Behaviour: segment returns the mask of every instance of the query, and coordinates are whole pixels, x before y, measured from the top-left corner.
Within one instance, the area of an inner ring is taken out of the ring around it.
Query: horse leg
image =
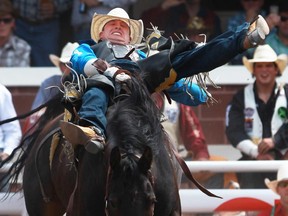
[[[105,192],[106,174],[105,167],[104,158],[103,154],[99,153],[95,155],[87,152],[83,147],[83,151],[79,159],[78,172],[78,181],[77,190],[74,195],[73,215],[89,216],[94,215],[101,216],[105,216]]]
[[[29,167],[29,164],[27,164],[24,171],[23,180],[24,195],[26,206],[27,212],[28,212],[30,216],[52,216],[50,215],[57,216],[62,216],[65,212],[63,208],[59,203],[60,203],[55,196],[54,198],[53,196],[53,200],[50,200],[44,201],[44,199],[38,179],[36,178],[32,167]]]
[[[49,152],[51,139],[48,139],[46,143],[44,143],[41,149],[38,149],[38,145],[34,145],[32,151],[30,153],[25,165],[23,176],[23,188],[25,201],[27,210],[30,216],[61,216],[65,213],[65,209],[59,200],[56,193],[51,180],[51,175],[49,165]]]

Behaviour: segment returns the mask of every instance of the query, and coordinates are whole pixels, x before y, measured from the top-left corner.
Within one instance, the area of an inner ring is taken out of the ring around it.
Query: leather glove
[[[125,81],[129,79],[131,79],[131,78],[127,73],[127,72],[129,73],[128,71],[121,69],[120,69],[116,67],[108,67],[106,71],[105,70],[103,74],[110,77],[115,79],[116,82],[121,82]]]
[[[130,74],[130,72],[126,70],[121,69],[117,67],[109,65],[107,62],[101,59],[97,59],[93,64],[99,72],[108,77],[115,79],[116,82],[122,82],[131,78],[128,74]]]

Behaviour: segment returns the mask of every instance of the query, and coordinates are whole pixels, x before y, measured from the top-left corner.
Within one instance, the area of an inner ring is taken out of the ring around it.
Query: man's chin
[[[125,41],[113,38],[109,38],[108,40],[113,44],[126,45],[127,45],[125,42]]]

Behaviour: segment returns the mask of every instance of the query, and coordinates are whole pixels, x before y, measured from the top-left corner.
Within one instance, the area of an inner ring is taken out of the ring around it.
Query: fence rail
[[[191,172],[207,171],[216,172],[264,172],[262,171],[269,172],[275,172],[278,170],[279,166],[286,162],[282,161],[284,160],[272,161],[269,160],[265,161],[186,161],[187,164]]]
[[[43,80],[51,76],[56,74],[60,75],[61,73],[58,67],[1,67],[0,76],[1,74],[1,83],[6,86],[39,86]],[[211,71],[210,72],[210,76],[215,83],[223,85],[227,84],[232,85],[245,85],[254,81],[254,78],[252,77],[250,72],[241,65],[237,66],[232,65],[224,65]],[[277,78],[278,81],[287,83],[288,77],[288,68],[286,68],[282,76]],[[233,76],[231,76],[232,70],[233,72]],[[14,78],[17,77],[17,79]]]
[[[246,210],[250,210],[261,209],[268,205],[273,205],[275,199],[279,198],[277,195],[268,189],[217,189],[209,190],[213,193],[223,198],[224,199],[215,198],[207,196],[197,189],[180,189],[180,196],[183,213],[204,212],[212,212],[218,209],[224,208],[225,211]],[[276,172],[281,164],[288,163],[288,162],[282,161],[198,161],[187,161],[187,164],[191,172],[207,171],[216,172],[260,172],[265,171],[272,172]],[[8,195],[4,193],[0,193],[0,214],[18,214],[22,216],[27,216],[24,199],[22,193],[12,193]],[[6,171],[9,167],[9,164],[1,169],[0,172]],[[233,206],[230,202],[234,202]]]
[[[4,214],[7,215],[15,215],[28,216],[28,213],[26,212],[25,201],[23,195],[23,193],[19,192],[17,193],[12,193],[8,194],[4,193],[0,193],[0,215]]]

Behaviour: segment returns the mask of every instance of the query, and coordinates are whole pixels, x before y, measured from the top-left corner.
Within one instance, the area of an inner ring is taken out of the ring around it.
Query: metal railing
[[[210,189],[211,192],[223,198],[221,199],[207,196],[197,189],[181,189],[180,194],[182,209],[182,213],[205,212],[213,212],[220,209],[219,207],[224,206],[225,211],[239,210],[252,210],[259,209],[259,206],[255,205],[252,206],[247,202],[242,201],[253,200],[263,204],[273,205],[275,199],[280,197],[268,189]],[[284,161],[186,161],[187,164],[191,172],[207,171],[216,172],[260,172],[264,171],[272,172],[276,172],[281,165],[288,162]],[[0,214],[19,214],[22,216],[26,216],[25,201],[22,193],[12,193],[8,195],[4,193],[0,193]],[[229,205],[225,207],[225,204],[235,200],[234,205]],[[7,170],[10,166],[5,166],[1,171]]]

